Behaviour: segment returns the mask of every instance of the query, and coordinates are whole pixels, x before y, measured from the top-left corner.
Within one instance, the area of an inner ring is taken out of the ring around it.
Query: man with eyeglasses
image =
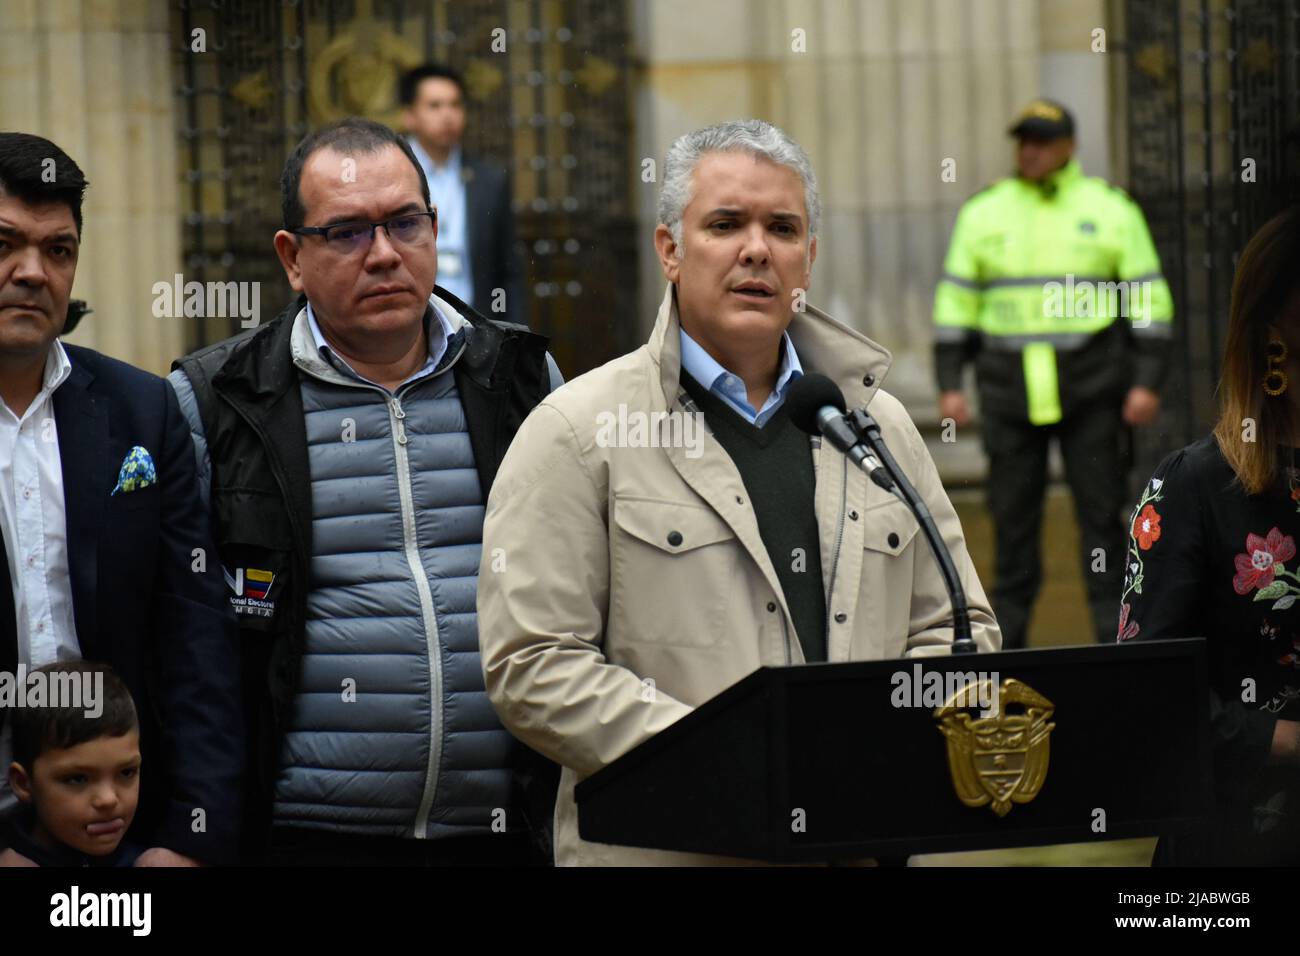
[[[479,659],[475,604],[484,504],[501,459],[522,419],[560,380],[543,338],[517,325],[485,318],[437,285],[437,217],[423,172],[405,140],[378,123],[351,117],[306,136],[288,159],[281,180],[283,225],[273,242],[297,299],[276,320],[180,359],[169,377],[191,426],[232,606],[239,620],[250,752],[245,857],[283,865],[515,863],[544,859],[555,771],[504,731],[485,694]]]

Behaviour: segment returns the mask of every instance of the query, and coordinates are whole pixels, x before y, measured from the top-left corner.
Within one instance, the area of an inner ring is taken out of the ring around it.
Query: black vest
[[[241,672],[249,759],[243,832],[246,854],[255,858],[264,852],[269,835],[275,779],[283,737],[298,684],[304,641],[310,567],[312,514],[309,460],[299,374],[292,360],[290,341],[294,320],[307,303],[301,295],[275,319],[261,327],[200,350],[174,363],[188,375],[197,399],[212,467],[211,500],[212,530],[224,567],[269,569],[275,576],[266,600],[275,608],[268,617],[240,617]],[[504,454],[524,418],[548,394],[547,338],[516,324],[487,319],[441,288],[434,291],[471,323],[463,330],[465,349],[452,369],[464,411],[485,502]],[[520,744],[516,775],[522,809],[536,834],[549,827],[559,770]]]

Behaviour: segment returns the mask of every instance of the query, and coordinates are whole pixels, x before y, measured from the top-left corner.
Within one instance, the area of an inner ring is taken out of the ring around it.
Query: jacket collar
[[[60,843],[53,847],[47,847],[38,842],[33,834],[36,823],[35,811],[29,806],[24,806],[12,819],[9,830],[11,849],[42,867],[106,867],[123,866],[139,855],[125,838],[111,853],[101,856],[91,856]]]
[[[218,391],[252,400],[280,397],[297,383],[292,372],[292,355],[290,345],[294,323],[293,318],[306,308],[306,295],[299,294],[275,319],[251,333],[244,347],[232,348],[226,360],[212,377],[213,387]]]
[[[796,312],[787,330],[805,372],[818,372],[827,376],[840,387],[850,408],[868,406],[889,370],[892,359],[890,352],[862,334],[835,320],[815,306],[806,305],[804,312]],[[677,404],[681,378],[680,327],[674,284],[667,285],[647,346],[651,360],[657,366],[666,409]]]
[[[313,328],[305,304],[293,320],[290,335],[290,346],[294,366],[321,380],[347,386],[365,386],[365,383],[337,368],[322,353],[321,339]],[[458,332],[471,324],[450,304],[435,294],[430,296],[424,319],[426,334],[431,334],[436,326],[437,334],[445,337],[445,344],[436,367],[428,374],[440,374],[456,361],[455,351],[459,341]]]
[[[1052,184],[1058,189],[1065,188],[1082,178],[1083,174],[1078,160],[1072,157],[1066,164],[1046,177],[1046,181]]]
[[[1049,174],[1042,180],[1037,182],[1031,181],[1017,175],[1013,177],[1026,188],[1048,199],[1052,198],[1082,179],[1084,174],[1077,158],[1072,157],[1063,166]]]
[[[298,384],[295,373],[295,331],[301,317],[305,326],[306,295],[299,294],[276,318],[253,333],[245,347],[235,349],[213,377],[213,387],[228,394],[239,394],[249,399],[276,399]],[[436,285],[431,299],[458,330],[472,330],[476,335],[469,336],[470,346],[464,351],[462,371],[479,380],[486,388],[495,349],[473,348],[474,340],[497,332],[490,322],[446,290]],[[305,342],[312,345],[311,332],[304,328]],[[315,348],[305,348],[307,355],[315,354]]]
[[[242,415],[256,431],[274,464],[302,555],[309,552],[312,511],[308,484],[300,479],[310,474],[299,374],[294,364],[293,337],[297,316],[306,310],[306,296],[299,295],[279,316],[235,345],[211,378],[212,389]],[[528,404],[529,410],[545,393],[546,362],[544,356],[547,338],[512,323],[489,321],[446,290],[434,286],[434,300],[461,324],[455,336],[465,338],[453,370],[467,418],[485,499],[491,486],[497,465],[518,422],[506,433],[512,386],[519,387],[517,366],[520,356],[533,355],[537,393]]]

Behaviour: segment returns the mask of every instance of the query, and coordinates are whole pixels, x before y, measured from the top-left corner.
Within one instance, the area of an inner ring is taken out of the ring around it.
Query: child
[[[131,866],[143,849],[123,840],[135,814],[139,795],[140,756],[138,719],[129,691],[108,666],[81,661],[65,661],[36,668],[28,678],[39,673],[51,687],[80,682],[84,690],[78,701],[52,700],[49,706],[14,707],[10,712],[13,734],[13,761],[8,769],[11,789],[25,807],[14,822],[11,847],[0,854],[0,866]]]

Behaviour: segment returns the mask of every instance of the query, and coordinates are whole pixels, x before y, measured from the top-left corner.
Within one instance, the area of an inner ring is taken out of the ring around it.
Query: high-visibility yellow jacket
[[[1085,176],[1074,159],[1039,184],[1017,177],[1004,179],[971,197],[959,212],[935,298],[934,315],[937,378],[941,390],[960,389],[964,363],[975,357],[982,412],[1048,425],[1058,421],[1079,403],[1110,398],[1135,383],[1157,390],[1163,380],[1172,328],[1173,302],[1141,209],[1125,192],[1100,178]]]

